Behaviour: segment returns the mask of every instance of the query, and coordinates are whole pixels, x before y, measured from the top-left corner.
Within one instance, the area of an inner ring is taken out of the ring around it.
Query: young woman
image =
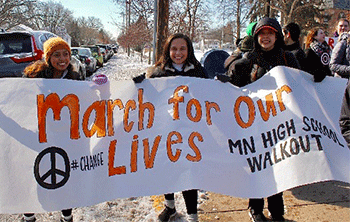
[[[40,60],[33,63],[26,67],[24,71],[24,77],[33,78],[46,78],[67,79],[80,80],[79,73],[74,71],[70,63],[71,57],[71,51],[70,47],[63,39],[58,37],[53,37],[55,38],[51,38],[44,43],[44,54],[45,60]],[[62,210],[61,222],[69,222],[73,221],[72,213],[72,209]],[[28,222],[32,222],[36,221],[34,213],[26,213],[23,217],[22,221]]]
[[[282,30],[277,20],[272,18],[265,17],[258,21],[254,31],[254,46],[253,50],[244,54],[242,58],[236,61],[231,65],[234,70],[232,75],[228,81],[237,86],[243,86],[253,82],[259,79],[275,66],[287,66],[300,69],[299,63],[291,52],[285,51],[283,50],[284,46],[284,42]],[[284,221],[284,211],[283,194],[279,193],[267,198],[268,204],[268,209],[271,214],[272,221]],[[249,199],[250,218],[254,221],[267,221],[267,218],[263,215],[264,201],[261,197],[258,199]],[[241,75],[238,77],[234,75]]]
[[[165,42],[163,54],[156,64],[148,69],[145,75],[138,76],[133,79],[137,84],[145,78],[153,78],[173,76],[186,76],[202,78],[207,78],[207,76],[199,61],[195,58],[193,46],[189,37],[183,34],[172,34]],[[198,221],[197,206],[197,196],[198,198],[197,190],[188,190],[182,192],[186,205],[188,217],[188,221]],[[164,194],[165,198],[165,208],[157,218],[161,221],[167,221],[176,215],[176,211],[174,197],[174,193]]]
[[[305,54],[306,54],[305,62],[306,66],[305,67],[305,71],[306,71],[314,76],[314,81],[319,82],[323,80],[327,76],[332,76],[331,70],[330,70],[329,66],[331,55],[331,49],[325,40],[325,34],[323,29],[317,27],[310,30],[307,35],[305,44],[306,48]]]
[[[51,38],[44,43],[44,54],[45,60],[39,60],[31,64],[25,68],[24,73],[24,77],[35,78],[61,78],[79,80],[80,78],[78,72],[74,71],[73,67],[70,63],[71,57],[71,52],[70,47],[62,38],[58,37],[53,37],[55,38]]]

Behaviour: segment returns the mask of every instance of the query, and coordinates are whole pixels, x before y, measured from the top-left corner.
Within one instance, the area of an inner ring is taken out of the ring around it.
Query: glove
[[[225,83],[230,81],[230,77],[226,75],[222,74],[219,74],[215,76],[214,79],[217,80],[221,81],[221,82]]]
[[[323,81],[323,79],[327,76],[323,74],[320,75],[314,75],[314,82],[319,82]]]
[[[100,85],[101,85],[105,84],[108,80],[107,76],[103,74],[101,74],[93,76],[92,80],[95,84]]]
[[[135,83],[141,83],[145,78],[145,73],[144,73],[140,75],[132,78],[132,79],[134,82]]]

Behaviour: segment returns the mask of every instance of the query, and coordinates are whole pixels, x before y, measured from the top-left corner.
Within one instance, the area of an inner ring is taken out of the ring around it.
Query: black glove
[[[145,73],[144,73],[140,75],[132,78],[132,79],[134,82],[135,83],[141,83],[145,78]]]
[[[230,77],[226,75],[222,74],[219,74],[215,76],[214,79],[217,80],[221,81],[221,82],[225,83],[230,81]]]
[[[319,82],[323,81],[323,79],[327,76],[323,74],[319,74],[321,75],[314,75],[314,82]]]

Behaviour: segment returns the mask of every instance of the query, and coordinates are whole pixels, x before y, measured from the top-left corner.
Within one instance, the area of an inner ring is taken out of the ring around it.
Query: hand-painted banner
[[[65,80],[31,79],[0,79],[0,121],[1,171],[0,213],[42,212],[91,205],[112,199],[160,194],[190,189],[201,189],[241,197],[265,197],[300,185],[327,180],[337,180],[350,182],[349,167],[350,151],[341,135],[338,123],[341,103],[346,83],[343,79],[328,77],[320,83],[313,83],[312,76],[301,71],[284,67],[276,67],[259,80],[242,88],[214,80],[185,77],[173,77],[145,80],[139,84],[130,81],[111,81],[101,86],[88,82]]]
[[[339,37],[326,37],[325,39],[328,44],[331,48],[332,50],[334,48],[337,42],[338,38]]]

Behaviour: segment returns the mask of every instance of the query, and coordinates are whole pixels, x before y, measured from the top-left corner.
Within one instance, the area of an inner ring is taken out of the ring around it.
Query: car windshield
[[[14,54],[23,53],[30,53],[32,52],[31,41],[30,36],[24,36],[18,35],[20,36],[10,35],[1,35],[0,38],[0,55]]]
[[[90,48],[91,52],[93,53],[95,53],[93,52],[98,53],[98,49],[96,48],[92,48],[94,47]]]
[[[90,56],[90,54],[89,49],[88,49],[83,48],[79,49],[79,55],[88,56],[86,57]]]
[[[71,49],[71,54],[74,55],[78,55],[78,49]]]

